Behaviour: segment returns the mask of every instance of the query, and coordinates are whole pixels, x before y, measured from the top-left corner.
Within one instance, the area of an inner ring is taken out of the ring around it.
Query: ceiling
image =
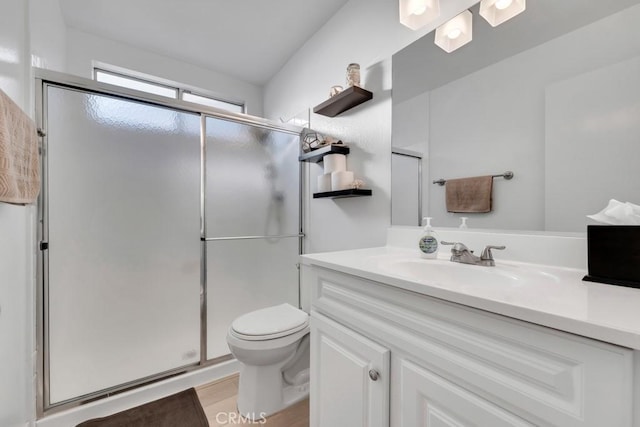
[[[66,26],[114,40],[230,75],[253,84],[264,85],[275,75],[292,55],[332,16],[348,1],[345,0],[59,0]]]

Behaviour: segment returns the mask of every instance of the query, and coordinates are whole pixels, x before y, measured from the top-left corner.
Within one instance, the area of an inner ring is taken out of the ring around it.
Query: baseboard
[[[216,365],[200,369],[132,390],[67,410],[43,417],[35,422],[36,427],[70,427],[92,418],[101,417],[118,412],[176,393],[182,390],[211,382],[239,372],[239,363],[234,359]]]

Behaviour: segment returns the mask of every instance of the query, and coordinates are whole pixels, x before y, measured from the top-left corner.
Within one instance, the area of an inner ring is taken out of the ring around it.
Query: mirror
[[[585,232],[589,222],[585,215],[599,212],[611,198],[640,203],[640,24],[640,0],[529,0],[524,12],[499,26],[491,27],[478,13],[478,5],[473,7],[473,41],[448,55],[434,44],[432,32],[393,55],[393,126],[392,153],[413,152],[422,157],[421,206],[423,214],[434,218],[434,225],[456,227],[461,223],[460,216],[468,217],[469,228],[481,228]],[[433,184],[434,180],[501,174],[513,170],[513,179],[494,178],[493,207],[490,213],[457,214],[446,212],[445,187]],[[416,209],[407,204],[403,185],[392,184],[392,213]],[[417,214],[392,215],[393,225],[418,225]],[[393,183],[403,182],[404,168],[392,168]]]

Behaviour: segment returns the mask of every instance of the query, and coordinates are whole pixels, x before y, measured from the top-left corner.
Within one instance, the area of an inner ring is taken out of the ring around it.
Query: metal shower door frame
[[[303,210],[304,206],[302,202],[304,183],[303,167],[299,162],[299,197],[298,234],[282,236],[245,236],[226,238],[207,238],[205,219],[206,163],[206,118],[210,117],[300,136],[302,128],[291,124],[273,122],[262,118],[236,113],[111,85],[88,79],[42,69],[34,69],[35,79],[36,120],[40,139],[41,168],[42,174],[41,191],[38,197],[36,235],[38,246],[37,254],[36,293],[37,418],[84,404],[92,401],[173,376],[200,369],[232,359],[231,354],[210,360],[206,360],[207,342],[207,291],[206,242],[213,240],[238,239],[249,239],[269,237],[298,238],[298,253],[303,254]],[[48,124],[47,109],[47,88],[51,86],[72,90],[110,96],[126,100],[173,109],[177,111],[198,114],[200,118],[200,154],[201,158],[200,171],[200,236],[201,254],[200,285],[200,361],[194,364],[159,373],[52,405],[49,400],[50,391],[49,372],[49,345],[48,314],[49,287],[48,226],[48,179],[47,150],[48,146],[47,131]],[[298,272],[298,297],[300,306],[300,277]]]

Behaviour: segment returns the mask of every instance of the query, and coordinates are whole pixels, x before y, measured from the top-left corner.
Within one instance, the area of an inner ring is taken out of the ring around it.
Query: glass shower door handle
[[[276,235],[252,236],[231,236],[221,237],[201,238],[202,241],[214,241],[235,240],[240,240],[263,239],[272,239],[295,238],[302,238],[306,236],[303,232],[298,234]]]

